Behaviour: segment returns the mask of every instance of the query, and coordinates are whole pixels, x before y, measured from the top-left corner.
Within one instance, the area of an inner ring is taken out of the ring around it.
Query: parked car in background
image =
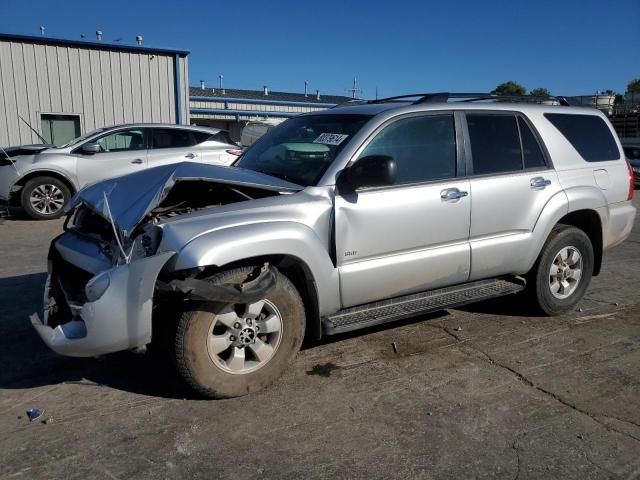
[[[0,150],[0,202],[15,206],[21,206],[28,215],[35,219],[50,219],[59,217],[63,212],[63,207],[73,194],[86,185],[102,180],[135,172],[148,167],[187,161],[221,165],[229,165],[235,161],[240,152],[225,130],[205,127],[153,124],[126,124],[95,130],[64,145],[35,145],[12,147]]]
[[[625,153],[626,157],[630,164],[634,175],[634,182],[636,187],[640,187],[640,143],[636,144],[629,144],[623,143],[623,149]]]
[[[597,109],[556,105],[513,104],[491,94],[432,94],[388,99],[296,116],[259,140],[230,168],[191,163],[161,166],[87,187],[73,197],[66,231],[52,242],[42,311],[31,316],[32,323],[46,344],[63,355],[90,356],[146,346],[152,338],[169,340],[179,373],[195,390],[212,397],[232,397],[254,392],[275,381],[295,358],[304,338],[310,340],[526,290],[535,308],[550,316],[573,311],[601,266],[604,251],[626,240],[635,222],[633,179],[616,134],[605,115]]]
[[[252,145],[260,138],[284,121],[281,119],[267,119],[259,121],[250,121],[242,128],[240,145],[245,148]]]

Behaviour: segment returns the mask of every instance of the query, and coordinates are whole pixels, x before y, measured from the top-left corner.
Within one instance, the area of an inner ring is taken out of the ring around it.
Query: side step
[[[336,313],[323,319],[323,330],[326,335],[336,334],[394,321],[417,315],[460,306],[479,301],[516,293],[524,289],[525,281],[515,277],[505,278],[476,281],[468,283],[390,299],[340,310]]]

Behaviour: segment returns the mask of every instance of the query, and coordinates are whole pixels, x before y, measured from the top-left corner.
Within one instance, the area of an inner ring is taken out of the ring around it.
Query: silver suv
[[[506,102],[503,96],[434,94],[353,105],[294,117],[260,139],[230,168],[190,163],[159,167],[94,185],[79,192],[71,202],[65,232],[51,243],[43,320],[35,313],[31,321],[48,346],[63,355],[90,356],[139,347],[168,338],[179,372],[191,386],[209,397],[237,396],[260,390],[279,377],[296,355],[305,336],[312,339],[522,291],[546,314],[558,315],[572,310],[583,296],[593,275],[600,273],[603,251],[626,240],[634,224],[633,179],[616,135],[605,116],[595,109],[570,106],[565,99],[546,99],[544,104]]]
[[[240,153],[226,130],[165,124],[130,124],[98,129],[61,146],[49,145],[30,145],[0,149],[0,203],[21,206],[28,215],[35,219],[52,219],[62,215],[64,205],[76,191],[87,185],[101,180],[134,172],[150,167],[189,160],[226,165],[235,161]]]

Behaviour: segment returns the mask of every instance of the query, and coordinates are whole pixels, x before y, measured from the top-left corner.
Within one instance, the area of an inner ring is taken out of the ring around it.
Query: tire
[[[588,236],[580,229],[565,225],[558,225],[551,232],[534,267],[527,276],[529,293],[536,306],[543,312],[550,316],[560,315],[574,310],[577,304],[581,301],[592,278],[594,262],[593,246]],[[568,257],[565,261],[559,256],[563,253]],[[576,250],[579,256],[579,262],[575,256]],[[581,271],[576,281],[577,270]],[[552,273],[552,265],[556,265]]]
[[[22,189],[20,197],[21,205],[24,211],[32,218],[38,220],[46,220],[58,218],[64,214],[63,206],[68,202],[71,197],[71,192],[68,186],[62,181],[54,177],[44,176],[31,178]]]
[[[179,373],[190,386],[205,396],[213,398],[227,398],[241,396],[264,389],[281,376],[296,356],[302,344],[305,328],[305,309],[299,293],[288,278],[276,270],[276,285],[266,294],[262,308],[254,304],[253,310],[262,312],[257,318],[241,318],[249,315],[247,305],[228,305],[205,303],[193,303],[183,311],[178,321],[174,350],[176,366]],[[256,267],[242,267],[214,275],[208,280],[215,284],[242,283]],[[251,342],[251,329],[263,325],[263,333],[254,331],[255,343],[242,343]],[[272,348],[271,353],[259,344],[258,340]],[[279,317],[279,333],[272,317]],[[236,328],[238,319],[241,323],[241,329]],[[234,342],[227,348],[222,350],[230,341]],[[233,328],[227,327],[230,322]],[[268,324],[265,317],[270,319]]]

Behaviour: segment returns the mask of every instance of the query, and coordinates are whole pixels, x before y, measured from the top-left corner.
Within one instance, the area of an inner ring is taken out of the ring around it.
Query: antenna
[[[353,86],[351,90],[352,94],[352,98],[355,99],[357,98],[357,94],[361,93],[363,91],[357,87],[357,80],[354,76],[353,82]]]
[[[44,25],[40,25],[39,28],[41,35],[44,36],[45,34],[46,27]]]
[[[308,95],[308,81],[305,80],[304,83],[304,96],[307,97]]]

